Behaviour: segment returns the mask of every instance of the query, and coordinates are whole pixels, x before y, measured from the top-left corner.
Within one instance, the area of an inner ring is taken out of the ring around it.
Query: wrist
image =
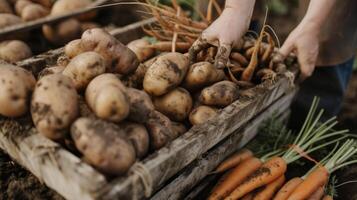
[[[312,34],[316,34],[318,35],[320,33],[322,25],[322,23],[320,23],[320,22],[313,19],[308,18],[304,18],[300,24],[301,28],[306,31]]]

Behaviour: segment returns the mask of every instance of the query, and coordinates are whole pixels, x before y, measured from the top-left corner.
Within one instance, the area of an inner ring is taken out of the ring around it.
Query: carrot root
[[[313,193],[309,198],[306,199],[308,200],[321,200],[322,196],[323,198],[324,192],[324,187],[322,186],[320,187],[314,192]]]
[[[287,200],[287,199],[290,195],[297,187],[297,186],[303,182],[303,179],[299,177],[295,177],[287,182],[278,192],[273,199],[274,200]]]
[[[283,185],[285,181],[285,176],[283,175],[279,177],[279,178],[265,186],[265,188],[256,194],[253,200],[268,200],[272,199],[274,195]]]
[[[242,150],[233,155],[222,162],[217,168],[215,172],[216,173],[220,173],[232,168],[236,166],[243,161],[249,158],[253,157],[253,152],[247,149],[242,149]]]

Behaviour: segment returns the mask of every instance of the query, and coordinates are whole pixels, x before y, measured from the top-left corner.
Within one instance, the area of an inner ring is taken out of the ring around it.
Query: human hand
[[[285,58],[289,53],[294,52],[297,54],[299,65],[300,63],[300,69],[301,73],[300,78],[303,80],[312,75],[315,68],[316,63],[319,50],[319,36],[320,30],[319,26],[311,22],[307,22],[303,21],[292,31],[278,52]]]
[[[203,50],[211,46],[215,46],[219,48],[218,49],[215,60],[215,66],[220,69],[224,68],[227,64],[230,54],[232,48],[238,47],[241,42],[241,37],[245,34],[249,27],[250,19],[251,21],[252,10],[246,9],[243,13],[241,6],[239,9],[231,7],[226,7],[218,19],[211,24],[202,34],[198,40],[194,42],[189,51],[190,62],[195,62],[198,53]]]

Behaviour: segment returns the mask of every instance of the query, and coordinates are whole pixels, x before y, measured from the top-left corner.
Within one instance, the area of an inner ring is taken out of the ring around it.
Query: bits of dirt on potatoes
[[[165,62],[170,69],[176,74],[180,75],[181,77],[181,71],[176,63],[175,63],[170,60],[166,60],[166,62]]]
[[[1,79],[2,83],[6,83],[6,80],[3,78]]]
[[[11,100],[16,101],[20,99],[20,96],[15,94],[13,95],[11,95]]]
[[[45,91],[49,89],[47,88],[49,87],[45,86],[43,88]]]
[[[57,83],[58,86],[60,86],[64,83],[63,82],[62,80],[58,80]]]

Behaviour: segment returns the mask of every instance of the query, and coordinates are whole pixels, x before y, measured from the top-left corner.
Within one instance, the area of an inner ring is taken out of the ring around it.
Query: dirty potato
[[[150,138],[150,142],[151,148],[156,150],[161,148],[167,144],[172,140],[175,138],[175,133],[173,132],[172,125],[170,119],[161,113],[157,111],[153,111],[155,112],[152,112],[149,119],[145,124],[149,132]]]
[[[64,66],[54,66],[52,67],[48,67],[42,70],[38,75],[38,79],[40,79],[45,76],[53,74],[61,74],[65,68]]]
[[[0,0],[0,13],[13,13],[10,5],[7,1],[8,0]]]
[[[154,55],[155,51],[154,49],[150,48],[146,48],[150,43],[147,39],[143,38],[135,40],[134,40],[127,44],[127,47],[133,51],[136,55],[137,56],[139,61],[142,62],[150,58]]]
[[[203,89],[199,98],[201,103],[205,105],[215,106],[219,106],[224,107],[232,103],[237,99],[238,99],[238,87],[235,83],[228,81],[221,81]]]
[[[122,123],[121,126],[124,130],[125,133],[128,138],[132,143],[135,149],[136,153],[136,157],[141,158],[142,158],[148,153],[149,149],[149,135],[147,130],[146,127],[140,124],[128,122],[124,122],[126,123]]]
[[[129,98],[130,106],[130,113],[128,117],[128,119],[138,123],[143,123],[147,121],[150,115],[154,110],[154,106],[149,95],[143,91],[136,89],[132,88],[128,88],[127,90],[127,94]]]
[[[0,59],[13,63],[28,58],[32,56],[32,52],[28,45],[25,43],[19,40],[7,40],[0,43]]]
[[[35,3],[28,5],[23,8],[20,17],[25,21],[30,21],[42,18],[48,15],[49,14],[49,10],[43,6],[38,4],[33,4]]]
[[[75,40],[74,40],[65,45],[64,50],[65,55],[69,58],[72,58],[84,52],[85,52],[85,51],[82,46],[81,43],[81,39],[77,39]]]
[[[214,117],[218,114],[218,109],[208,106],[201,105],[203,106],[199,106],[192,110],[192,111],[189,116],[189,120],[192,125],[196,125],[205,123],[208,120]]]
[[[71,18],[60,22],[56,24],[52,25],[46,25],[42,26],[42,31],[45,38],[52,43],[56,45],[62,45],[79,37],[80,37],[81,31],[80,22],[76,19]]]
[[[187,132],[188,129],[187,128],[184,124],[177,122],[173,122],[172,120],[171,125],[172,123],[172,128],[174,135],[175,139],[176,138],[182,135]]]

